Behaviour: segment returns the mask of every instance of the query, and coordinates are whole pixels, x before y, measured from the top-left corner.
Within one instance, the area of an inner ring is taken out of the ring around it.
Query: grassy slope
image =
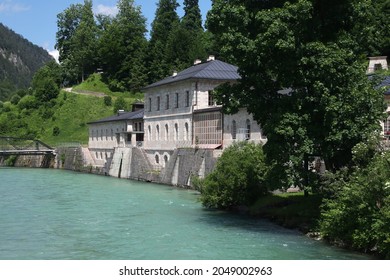
[[[81,84],[74,87],[73,86],[73,91],[78,92],[84,92],[82,91],[90,92],[103,93],[110,96],[114,98],[114,99],[121,96],[128,100],[128,104],[132,103],[136,100],[143,100],[143,94],[141,93],[133,94],[126,92],[114,92],[109,89],[108,85],[103,82],[100,74],[93,74],[86,80]]]
[[[112,107],[110,106],[105,106],[103,99],[98,97],[78,95],[71,93],[62,92],[58,99],[59,100],[63,99],[62,105],[55,109],[53,117],[46,122],[45,126],[47,127],[42,135],[42,139],[48,143],[54,145],[64,142],[79,142],[85,145],[88,141],[88,122],[100,119],[113,114]],[[58,127],[60,132],[58,136],[53,136],[53,127]],[[66,100],[64,100],[64,96],[66,96]]]
[[[33,111],[24,117],[30,127],[34,130],[39,132],[39,139],[50,145],[55,146],[63,143],[78,142],[84,145],[88,143],[88,127],[87,123],[96,120],[109,116],[114,114],[113,110],[113,106],[105,106],[103,97],[89,96],[61,91],[53,107],[43,110],[50,113],[44,114],[42,109]],[[97,92],[102,92],[113,97],[113,105],[116,97],[120,96],[124,97],[129,109],[131,104],[137,100],[142,100],[144,96],[140,93],[136,94],[124,93],[113,93],[108,88],[101,80],[99,75],[95,75],[82,84],[74,88],[75,91],[79,90]],[[53,136],[53,131],[54,127],[58,127],[60,132],[58,136]]]

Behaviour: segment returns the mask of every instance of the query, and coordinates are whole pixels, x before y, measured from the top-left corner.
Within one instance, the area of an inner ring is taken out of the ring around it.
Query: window
[[[152,100],[153,99],[149,98],[149,112],[153,111],[152,110]]]
[[[190,92],[188,91],[186,91],[186,97],[185,101],[186,107],[189,107],[190,105]]]
[[[178,125],[176,122],[175,127],[175,140],[178,141],[179,140],[178,131]]]
[[[170,106],[169,102],[170,104],[169,100],[170,101],[169,99],[169,95],[170,94],[166,95],[166,110],[168,110]]]
[[[164,155],[164,164],[167,165],[168,161],[168,156],[166,155]]]
[[[175,93],[175,108],[179,108],[179,93]]]
[[[374,71],[377,71],[382,70],[382,64],[378,63],[379,64],[375,64],[374,67]]]
[[[231,129],[232,138],[234,141],[237,137],[237,127],[236,122],[234,119],[232,122],[232,131]]]
[[[148,126],[148,141],[151,141],[152,137],[151,128],[151,126]]]
[[[211,91],[208,91],[208,105],[210,106],[214,106],[216,105],[214,100],[213,91],[209,90]]]
[[[160,111],[160,98],[158,95],[157,100],[157,111]]]
[[[246,122],[246,135],[245,139],[248,140],[252,139],[251,138],[251,123],[249,119],[247,119]]]
[[[94,141],[94,130],[91,130],[91,133],[92,141]]]
[[[156,154],[155,156],[155,160],[156,164],[159,164],[160,160],[159,159],[159,155]]]
[[[160,139],[160,128],[158,124],[156,127],[156,140],[159,141]]]
[[[134,131],[138,131],[138,123],[134,123]]]
[[[169,128],[167,123],[165,126],[165,140],[168,141],[169,139]]]
[[[108,129],[106,129],[106,133],[105,138],[106,142],[108,139]]]
[[[189,140],[189,127],[188,123],[185,123],[185,129],[184,140],[187,141]]]

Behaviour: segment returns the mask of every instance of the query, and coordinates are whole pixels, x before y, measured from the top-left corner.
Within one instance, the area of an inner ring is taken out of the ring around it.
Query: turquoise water
[[[1,168],[0,173],[0,259],[35,260],[69,259],[78,260],[120,260],[124,259],[137,260],[161,260],[182,259],[186,260],[261,259],[365,259],[365,256],[328,246],[321,242],[310,239],[296,231],[284,229],[269,222],[223,212],[204,209],[197,200],[198,196],[194,191],[183,190],[161,185],[56,170],[36,169],[19,169]]]

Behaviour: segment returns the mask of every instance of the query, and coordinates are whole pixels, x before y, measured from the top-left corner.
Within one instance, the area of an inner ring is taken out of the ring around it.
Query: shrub
[[[323,206],[320,224],[320,229],[325,238],[365,252],[372,251],[376,252],[385,257],[390,259],[390,152],[385,153],[377,153],[366,167],[358,167],[349,173],[344,172],[334,175],[332,184],[333,196],[326,200]]]
[[[35,97],[36,96],[30,95],[26,95],[19,101],[18,106],[21,110],[24,109],[30,109],[37,108],[39,105]]]
[[[127,109],[127,105],[125,100],[122,96],[120,97],[119,97],[115,100],[113,112],[114,112],[114,114],[118,112],[120,110],[125,110]]]
[[[201,201],[204,206],[211,208],[229,208],[241,206],[248,206],[252,204],[261,196],[267,194],[267,189],[264,182],[267,169],[264,162],[264,156],[262,146],[246,142],[239,142],[227,148],[217,162],[215,169],[203,180],[196,183],[201,192]]]
[[[60,133],[60,128],[57,126],[56,125],[53,129],[52,135],[54,136],[58,136]]]
[[[14,94],[11,98],[10,101],[13,105],[17,105],[21,99],[21,98],[18,94]]]
[[[110,96],[104,96],[104,104],[107,106],[112,106],[112,97]]]

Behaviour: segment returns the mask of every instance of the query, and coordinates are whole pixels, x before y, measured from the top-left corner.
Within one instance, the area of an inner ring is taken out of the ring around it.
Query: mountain
[[[15,90],[28,88],[35,72],[49,61],[53,59],[46,50],[33,44],[7,27],[0,23],[0,101],[5,101]]]

